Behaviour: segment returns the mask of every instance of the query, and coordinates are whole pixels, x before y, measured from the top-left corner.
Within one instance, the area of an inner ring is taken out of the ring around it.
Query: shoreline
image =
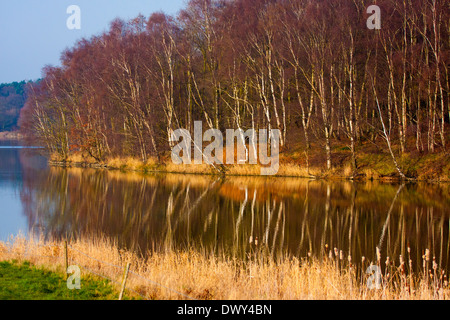
[[[279,173],[271,176],[266,176],[254,173],[239,173],[240,170],[234,165],[226,167],[232,172],[222,172],[224,173],[215,172],[211,166],[208,173],[203,169],[194,169],[190,166],[180,165],[178,170],[172,168],[169,170],[165,169],[167,164],[161,164],[153,168],[143,168],[145,169],[122,167],[108,166],[107,164],[84,162],[48,161],[50,166],[66,168],[79,168],[100,169],[112,171],[118,171],[134,173],[148,173],[192,175],[206,176],[241,177],[270,178],[292,178],[318,180],[345,180],[366,181],[373,180],[389,182],[394,182],[401,181],[401,178],[391,177],[384,177],[376,179],[371,179],[360,175],[360,176],[354,178],[337,175],[324,174],[314,175],[300,175]],[[279,169],[283,168],[282,164]],[[421,181],[419,180],[411,180],[414,181]],[[258,168],[254,170],[259,170],[259,166]]]
[[[6,131],[4,132],[0,132],[0,141],[14,140],[14,141],[18,140],[22,140],[24,137],[22,134],[16,131],[10,132]]]
[[[48,160],[48,164],[53,167],[72,168],[85,168],[136,173],[149,174],[169,174],[192,175],[223,177],[243,177],[266,178],[291,178],[317,180],[332,181],[377,181],[389,183],[400,183],[404,182],[411,183],[450,183],[450,177],[442,177],[438,179],[426,178],[409,178],[405,180],[398,176],[390,174],[385,176],[377,174],[373,174],[374,169],[366,169],[362,170],[355,176],[350,175],[348,167],[335,168],[329,172],[317,168],[311,167],[308,175],[307,169],[297,165],[281,163],[278,173],[272,176],[264,176],[259,174],[260,170],[259,166],[250,165],[246,166],[240,165],[230,165],[224,166],[225,170],[221,172],[216,171],[213,167],[205,164],[201,165],[177,165],[153,162],[147,163],[143,163],[136,159],[132,158],[116,159],[110,162],[103,163],[84,161],[62,161]]]

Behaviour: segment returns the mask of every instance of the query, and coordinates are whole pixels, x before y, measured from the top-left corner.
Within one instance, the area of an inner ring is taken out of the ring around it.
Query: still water
[[[223,178],[193,175],[155,174],[144,175],[114,171],[74,168],[66,169],[47,166],[45,158],[39,155],[37,149],[21,148],[11,143],[2,142],[0,150],[0,241],[20,232],[24,234],[42,234],[48,238],[106,236],[124,247],[145,254],[154,250],[195,248],[200,250],[246,259],[257,247],[274,259],[284,256],[305,257],[309,255],[321,258],[337,248],[347,258],[350,254],[354,262],[364,257],[369,261],[376,260],[376,248],[380,246],[382,255],[398,262],[399,256],[408,257],[407,247],[411,248],[410,256],[415,266],[421,267],[423,253],[427,248],[443,269],[449,270],[450,185],[446,184],[397,184],[374,182],[354,182],[346,181],[330,182],[288,178],[257,178],[243,177]]]

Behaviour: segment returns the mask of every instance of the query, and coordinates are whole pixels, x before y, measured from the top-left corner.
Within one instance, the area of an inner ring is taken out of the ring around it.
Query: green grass
[[[81,275],[81,290],[69,290],[63,274],[59,274],[32,266],[28,261],[20,264],[15,261],[9,262],[0,262],[0,300],[113,300],[117,299],[118,295],[116,291],[108,281],[104,280],[97,280]]]

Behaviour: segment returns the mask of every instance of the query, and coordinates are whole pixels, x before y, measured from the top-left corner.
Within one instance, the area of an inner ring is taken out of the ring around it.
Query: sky
[[[175,15],[185,6],[187,0],[6,0],[2,0],[0,6],[0,83],[6,83],[25,80],[35,80],[41,77],[41,72],[44,66],[48,65],[59,66],[61,53],[67,48],[72,47],[80,38],[88,38],[107,30],[111,21],[118,17],[127,20],[134,18],[141,12],[147,18],[152,12],[162,11],[168,14]],[[81,29],[70,30],[67,26],[67,20],[72,16],[66,11],[71,4],[80,7]]]

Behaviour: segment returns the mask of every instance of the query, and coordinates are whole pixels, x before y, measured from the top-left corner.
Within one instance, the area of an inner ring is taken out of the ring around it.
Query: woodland
[[[43,71],[43,80],[30,87],[26,104],[21,113],[20,124],[23,131],[65,161],[75,152],[85,154],[99,162],[111,157],[130,156],[145,162],[152,158],[160,158],[171,149],[170,135],[175,129],[184,128],[193,133],[195,121],[203,121],[203,129],[278,129],[281,133],[280,141],[281,151],[286,154],[300,154],[303,163],[311,166],[311,155],[321,153],[324,170],[330,170],[338,164],[335,156],[337,147],[345,149],[348,162],[354,172],[358,170],[358,158],[368,146],[374,145],[388,155],[400,177],[407,176],[399,163],[403,155],[413,153],[415,157],[446,152],[449,142],[449,128],[450,2],[442,0],[191,0],[175,17],[160,12],[126,21],[115,19],[104,33],[80,41],[61,54],[61,66],[46,66]],[[367,27],[367,8],[374,3],[381,8],[381,30],[372,30]]]

